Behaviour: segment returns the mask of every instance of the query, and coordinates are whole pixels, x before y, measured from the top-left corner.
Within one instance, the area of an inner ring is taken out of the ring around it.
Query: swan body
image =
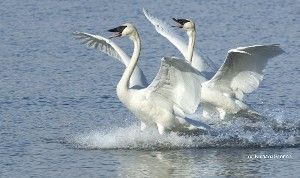
[[[244,94],[250,93],[257,89],[263,78],[263,70],[266,66],[268,60],[285,52],[277,44],[267,45],[257,45],[245,47],[241,47],[229,50],[226,58],[223,64],[211,79],[208,75],[204,75],[205,69],[209,65],[201,65],[202,67],[196,67],[194,61],[195,59],[201,62],[201,59],[195,57],[194,47],[195,39],[195,25],[193,21],[185,19],[177,19],[173,18],[173,20],[177,22],[177,27],[182,28],[186,31],[189,38],[189,44],[183,48],[181,40],[173,40],[178,38],[169,28],[166,23],[149,14],[145,9],[144,13],[147,18],[155,27],[156,31],[165,37],[179,49],[184,54],[186,61],[196,68],[201,72],[201,75],[206,77],[206,81],[201,84],[201,99],[200,99],[203,109],[203,116],[206,118],[210,118],[215,111],[219,112],[220,118],[223,120],[227,113],[234,114],[244,111],[257,114],[255,111],[251,111],[249,107],[243,101]],[[180,48],[176,46],[182,46]]]
[[[113,37],[127,36],[133,41],[134,47],[133,54],[117,86],[116,92],[119,99],[130,111],[134,113],[137,118],[141,120],[141,129],[143,130],[149,126],[156,126],[160,134],[163,134],[167,131],[203,130],[210,129],[207,125],[200,123],[197,125],[190,124],[185,115],[196,111],[200,98],[200,85],[196,85],[196,83],[202,83],[204,79],[196,70],[183,60],[166,57],[162,59],[160,68],[157,75],[148,87],[140,88],[134,88],[130,87],[130,80],[136,70],[136,68],[140,52],[141,46],[139,35],[136,29],[133,25],[127,23],[108,31],[116,33]],[[99,36],[93,36],[80,33],[76,33],[80,36],[83,36],[88,44],[96,45],[99,43],[107,45],[108,42],[105,43],[99,40]],[[120,52],[120,49],[116,50],[116,46],[109,45],[113,48],[107,51],[114,51],[110,53]],[[136,73],[136,78],[141,78],[142,72]],[[185,96],[188,96],[192,99],[186,100]],[[125,63],[123,59],[121,62]]]

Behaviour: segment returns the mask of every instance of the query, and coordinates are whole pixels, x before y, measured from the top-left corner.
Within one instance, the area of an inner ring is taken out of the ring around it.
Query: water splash
[[[300,145],[300,121],[297,119],[293,119],[283,112],[279,111],[268,115],[269,120],[253,123],[244,118],[236,118],[228,120],[215,122],[211,122],[212,127],[214,128],[213,132],[205,135],[189,136],[184,136],[172,133],[160,136],[156,129],[147,129],[142,132],[139,125],[135,124],[128,127],[118,127],[102,130],[88,132],[83,134],[74,135],[66,140],[73,147],[80,149],[148,149],[152,150],[157,149],[170,149],[193,148],[222,147],[294,147]]]
[[[145,131],[141,132],[139,125],[133,125],[126,128],[116,128],[109,131],[92,131],[92,132],[75,136],[70,139],[71,143],[77,148],[84,149],[148,149],[167,148],[184,147],[188,147],[192,144],[192,140],[187,137],[178,136],[177,134],[173,133],[168,134],[163,136],[159,135],[157,131],[153,129],[149,129]]]

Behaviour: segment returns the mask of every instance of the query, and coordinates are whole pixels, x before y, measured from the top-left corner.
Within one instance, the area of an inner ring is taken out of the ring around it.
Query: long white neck
[[[187,31],[188,36],[189,38],[188,47],[186,59],[191,65],[192,61],[194,48],[195,42],[196,32],[194,29],[192,30]]]
[[[132,56],[128,66],[126,68],[118,84],[117,89],[118,90],[123,93],[124,92],[128,92],[129,88],[129,82],[131,75],[132,75],[138,60],[140,52],[141,46],[141,44],[138,32],[136,31],[134,34],[129,37],[133,42],[134,44],[134,48]]]

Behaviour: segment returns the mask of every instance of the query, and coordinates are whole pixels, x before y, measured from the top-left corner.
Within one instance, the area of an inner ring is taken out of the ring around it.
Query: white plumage
[[[183,60],[164,57],[161,62],[161,66],[157,75],[150,85],[144,89],[129,88],[129,81],[132,76],[136,78],[141,78],[142,72],[134,74],[133,72],[136,68],[141,46],[138,32],[132,24],[125,24],[109,31],[116,32],[118,33],[114,36],[127,36],[134,42],[134,49],[133,54],[129,62],[126,59],[126,54],[116,45],[109,40],[99,36],[82,33],[76,33],[76,35],[86,39],[84,42],[90,44],[89,46],[95,47],[98,43],[105,47],[101,47],[100,50],[115,57],[127,66],[117,86],[117,95],[122,103],[141,120],[141,128],[144,129],[148,126],[156,125],[160,134],[162,134],[166,131],[191,130],[208,129],[209,127],[204,124],[200,123],[196,125],[189,123],[189,119],[185,118],[185,114],[195,112],[200,100],[200,95],[198,91],[202,88],[196,83],[201,83],[205,80],[196,70]]]
[[[157,18],[150,14],[147,10],[143,9],[144,14],[146,17],[152,24],[155,28],[157,32],[169,40],[182,54],[186,59],[188,56],[188,46],[183,39],[183,38],[176,33],[171,29],[169,24]],[[208,59],[204,60],[199,54],[196,50],[193,50],[192,59],[192,66],[201,72],[215,72],[216,70],[214,63]]]
[[[127,54],[112,41],[99,35],[95,35],[83,32],[75,32],[74,34],[77,39],[81,40],[83,44],[85,44],[89,47],[97,49],[114,58],[118,60],[126,66],[128,66],[130,59]],[[144,87],[148,85],[146,78],[141,69],[137,66],[136,67],[130,79],[130,87],[138,86],[139,87]]]
[[[201,95],[202,93],[201,102],[206,103],[212,104],[218,109],[220,113],[236,113],[242,110],[247,110],[248,106],[243,103],[243,97],[245,93],[250,93],[257,89],[259,85],[263,78],[263,71],[267,64],[268,60],[284,52],[278,45],[274,44],[275,45],[258,45],[246,47],[240,47],[235,49],[229,50],[227,57],[223,64],[211,80],[207,81],[202,84]]]
[[[172,101],[182,109],[184,113],[191,114],[195,112],[197,108],[200,101],[200,93],[198,92],[202,86],[198,84],[205,81],[205,78],[198,74],[200,73],[192,67],[187,63],[181,59],[164,57],[161,62],[161,65],[158,73],[151,84],[147,88],[147,92],[150,93],[154,92],[161,95],[165,97],[169,100]]]
[[[191,54],[190,53],[194,50],[195,32],[194,24],[191,20],[181,19],[173,19],[178,23],[178,27],[182,28],[186,30],[189,38],[189,44],[185,45],[183,41],[174,33],[166,23],[151,15],[144,8],[144,13],[147,18],[154,26],[157,32],[168,39],[173,45],[175,45],[184,56],[187,61],[201,73],[200,75],[205,76],[207,81],[202,84],[201,91],[201,101],[203,109],[203,117],[210,117],[214,111],[218,111],[221,118],[225,117],[226,113],[236,113],[240,111],[248,111],[249,107],[243,103],[243,98],[245,93],[250,93],[257,89],[263,77],[263,70],[266,66],[268,60],[284,52],[278,45],[257,45],[245,47],[241,47],[229,50],[227,57],[224,63],[211,79],[207,76],[205,72],[210,71],[215,68],[212,62],[208,62],[201,59],[195,51]]]

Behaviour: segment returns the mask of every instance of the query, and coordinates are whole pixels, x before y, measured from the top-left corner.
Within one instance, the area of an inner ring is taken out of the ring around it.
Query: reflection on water
[[[233,148],[229,149],[193,149],[183,150],[161,151],[155,151],[151,152],[145,151],[136,151],[132,150],[128,151],[120,151],[120,155],[114,155],[119,162],[118,175],[124,177],[188,177],[211,176],[228,176],[241,177],[246,176],[255,177],[259,175],[262,176],[283,176],[289,173],[289,167],[291,167],[299,165],[299,158],[296,153],[299,154],[299,150],[295,153],[293,150],[289,150],[281,151],[277,149],[265,149],[258,151],[255,149],[238,149]],[[268,155],[277,154],[289,154],[297,157],[293,157],[289,159],[251,159],[247,157],[252,154]],[[290,171],[296,171],[295,167]],[[293,176],[293,173],[288,175]]]
[[[150,154],[148,153],[140,152],[136,152],[135,156],[125,154],[127,155],[120,157],[120,168],[118,169],[119,173],[118,174],[123,176],[130,177],[170,177],[174,170],[170,161],[164,158],[164,154],[160,152],[154,152]]]

